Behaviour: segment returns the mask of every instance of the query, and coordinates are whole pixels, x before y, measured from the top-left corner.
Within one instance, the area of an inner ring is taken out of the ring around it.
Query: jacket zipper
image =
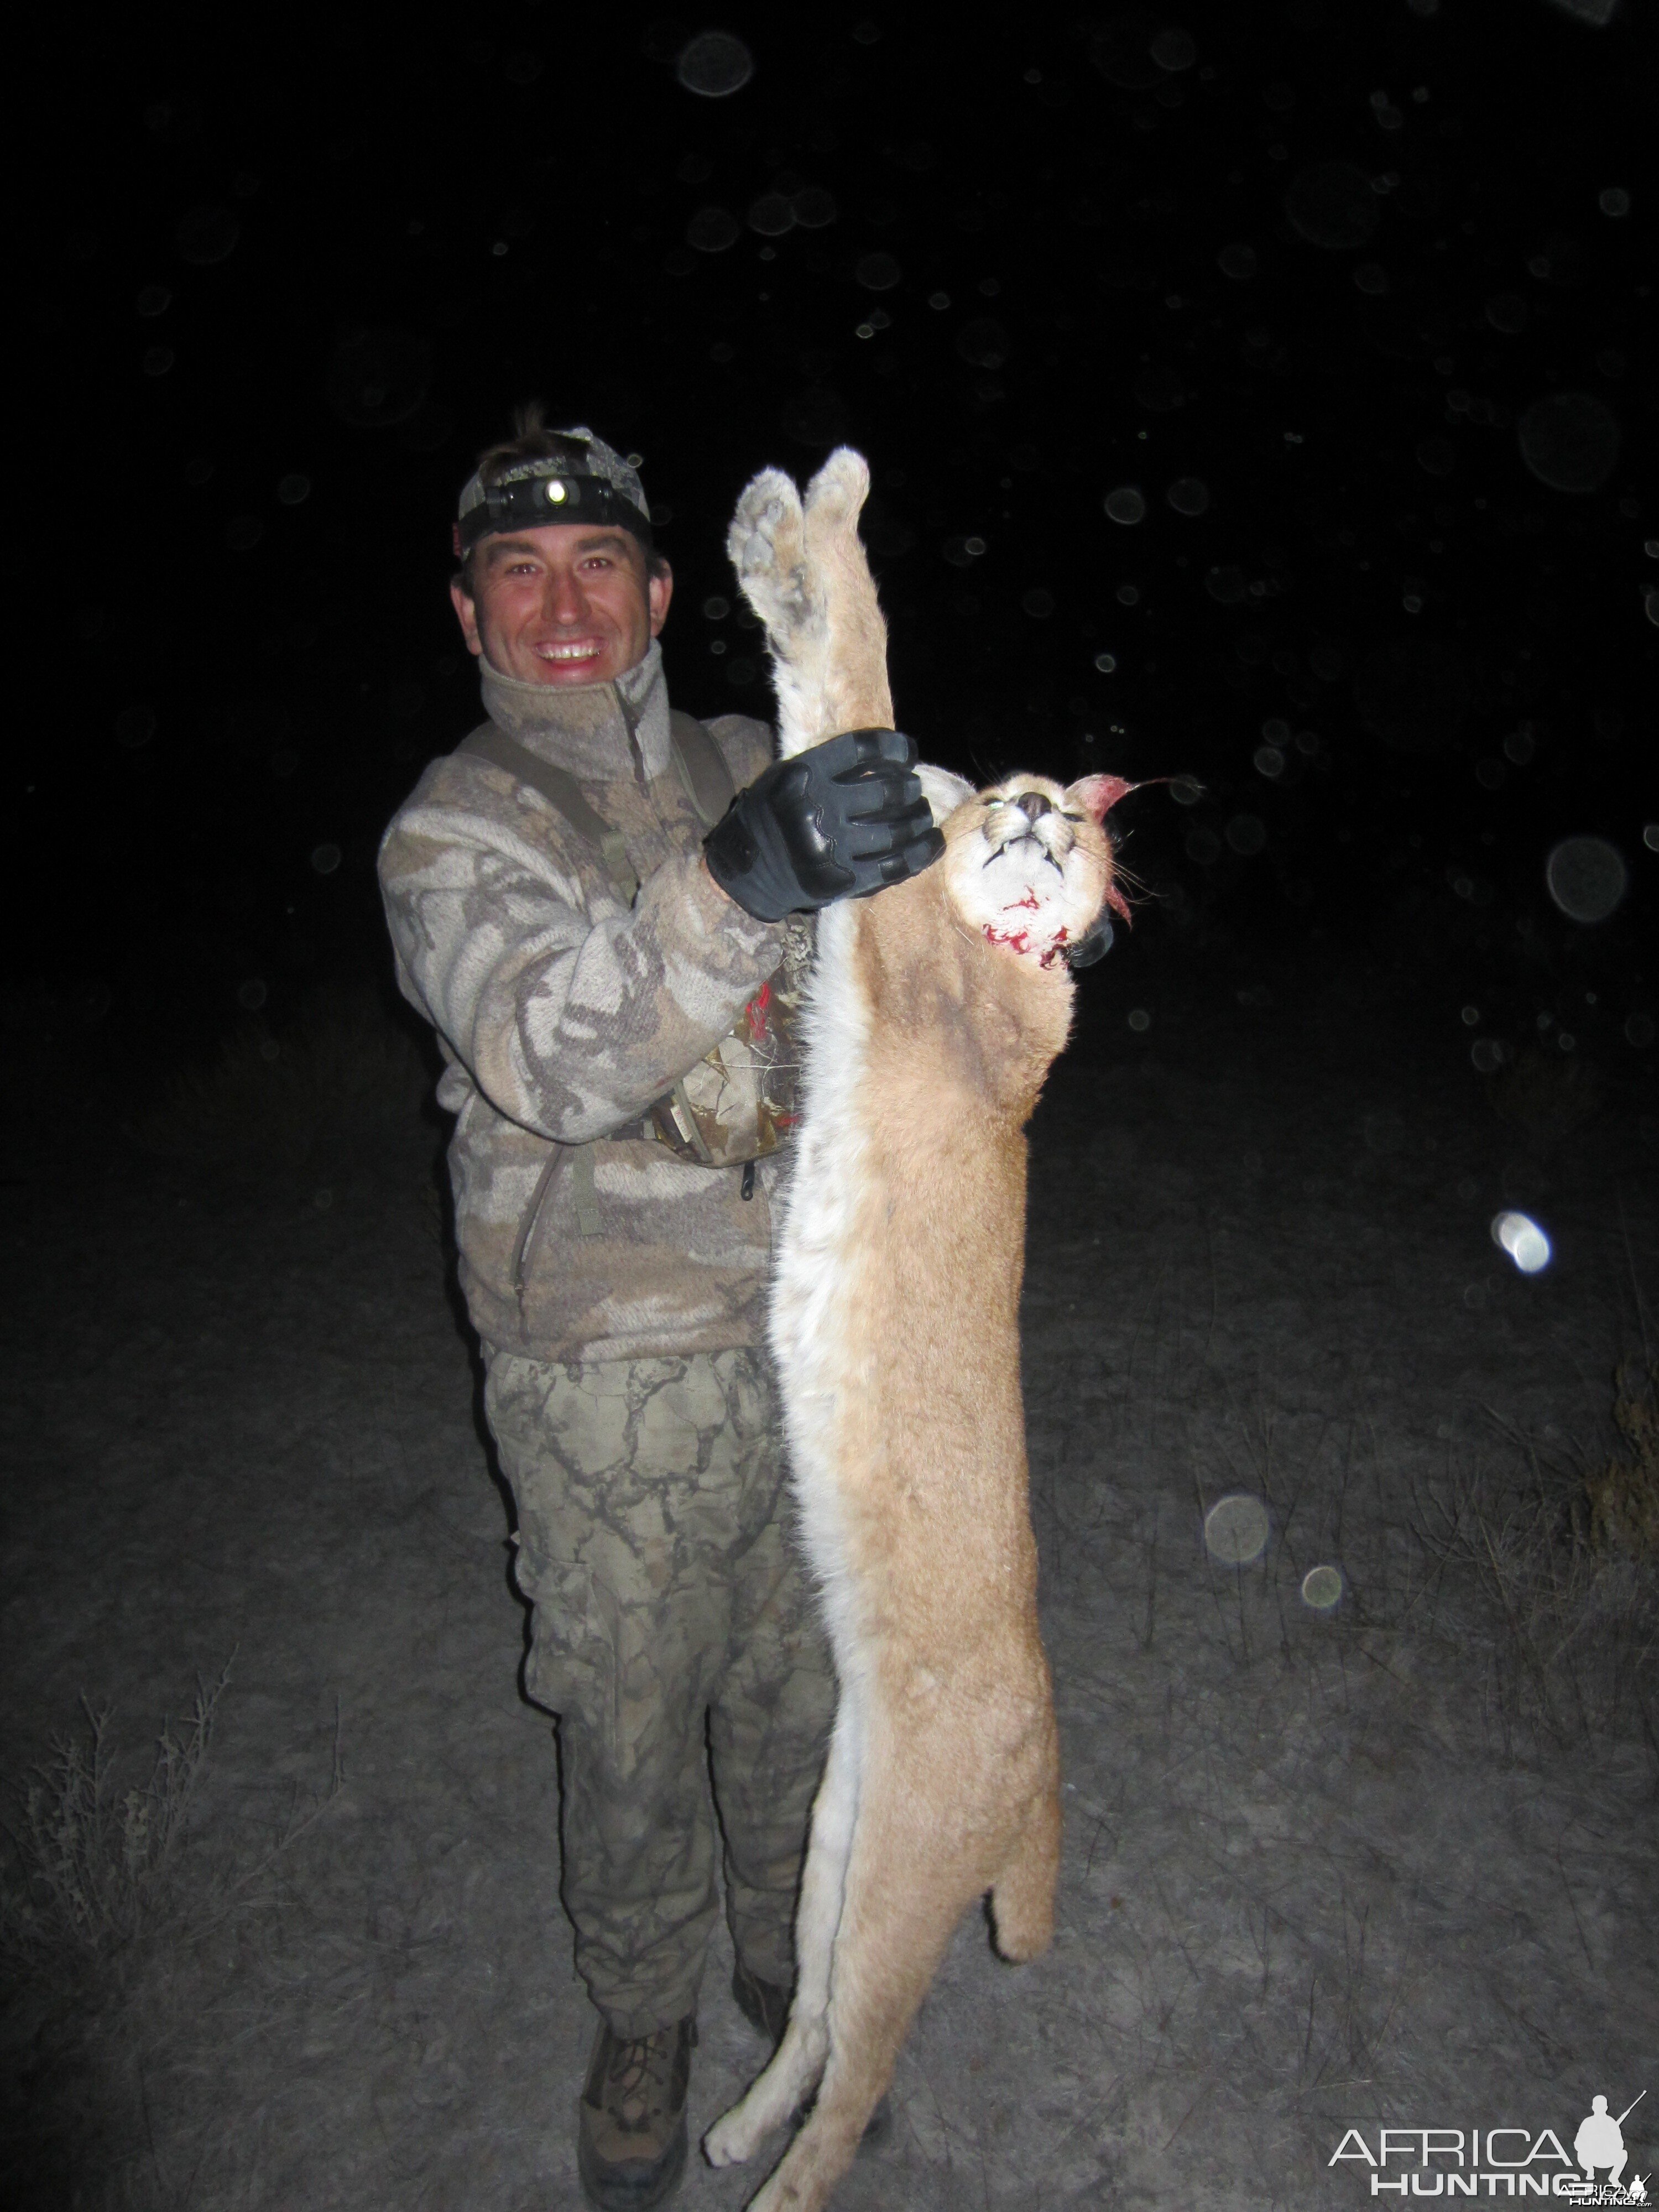
[[[532,1241],[541,1215],[547,1191],[561,1158],[560,1149],[556,1146],[544,1164],[531,1201],[519,1231],[512,1257],[512,1284],[522,1328],[526,1323],[525,1305],[526,1279]]]

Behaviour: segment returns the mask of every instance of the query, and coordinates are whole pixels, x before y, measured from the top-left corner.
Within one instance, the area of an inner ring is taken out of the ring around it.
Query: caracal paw
[[[811,612],[811,593],[806,566],[803,510],[797,486],[783,471],[769,468],[758,472],[739,496],[728,532],[727,550],[742,590],[769,629],[781,622],[787,626],[801,622]]]
[[[713,2124],[702,2140],[704,2154],[711,2166],[719,2167],[745,2163],[751,2158],[760,2141],[760,2132],[745,2121],[745,2107],[750,2100],[745,2097]]]
[[[864,457],[848,447],[836,448],[810,483],[805,496],[805,514],[809,538],[815,541],[827,536],[852,532],[868,495],[871,474]]]

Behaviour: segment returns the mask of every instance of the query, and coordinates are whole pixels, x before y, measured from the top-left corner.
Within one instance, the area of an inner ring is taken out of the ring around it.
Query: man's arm
[[[405,986],[498,1111],[540,1134],[568,1143],[584,1142],[635,1119],[731,1029],[744,1005],[782,958],[782,928],[750,917],[717,886],[700,854],[675,858],[647,878],[631,911],[622,909],[559,815],[498,769],[452,757],[434,763],[382,841],[379,878]]]

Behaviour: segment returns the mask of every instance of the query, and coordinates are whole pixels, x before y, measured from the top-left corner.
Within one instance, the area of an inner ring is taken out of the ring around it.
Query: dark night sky
[[[1651,738],[1659,605],[1651,329],[1659,52],[1653,9],[1630,0],[1601,27],[1543,0],[1298,0],[1264,9],[1181,3],[1167,10],[968,20],[729,11],[714,20],[752,56],[752,76],[730,91],[731,48],[686,43],[707,24],[615,14],[611,32],[534,5],[427,28],[152,40],[50,58],[38,101],[56,156],[27,211],[27,352],[49,373],[21,443],[47,734],[13,751],[24,846],[73,893],[27,924],[31,1003],[210,1036],[254,1004],[277,1020],[323,978],[386,963],[372,872],[377,834],[421,769],[475,720],[475,679],[448,610],[448,521],[473,456],[527,396],[641,453],[678,589],[665,643],[676,697],[696,711],[766,707],[754,640],[732,615],[721,538],[735,493],[767,461],[805,475],[844,436],[873,464],[867,529],[891,623],[897,712],[930,757],[980,776],[1017,766],[1199,779],[1138,799],[1127,860],[1151,890],[1141,941],[1236,960],[1243,945],[1322,948],[1360,975],[1419,979],[1437,1023],[1478,992],[1485,1034],[1513,1041],[1547,1010],[1633,1068],[1659,1010],[1642,963],[1659,863]],[[1545,889],[1546,855],[1574,834],[1609,840],[1631,872],[1623,905],[1593,927],[1566,919]],[[1139,492],[1141,520],[1111,520],[1106,500]]]

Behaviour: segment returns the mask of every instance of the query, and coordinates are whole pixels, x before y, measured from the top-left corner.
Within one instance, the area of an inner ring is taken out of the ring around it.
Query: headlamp
[[[454,553],[463,559],[482,539],[511,530],[542,526],[552,522],[619,527],[629,532],[647,550],[653,545],[653,531],[643,489],[636,471],[590,432],[580,429],[558,434],[560,450],[555,454],[514,463],[489,483],[476,473],[462,491],[453,536]]]

